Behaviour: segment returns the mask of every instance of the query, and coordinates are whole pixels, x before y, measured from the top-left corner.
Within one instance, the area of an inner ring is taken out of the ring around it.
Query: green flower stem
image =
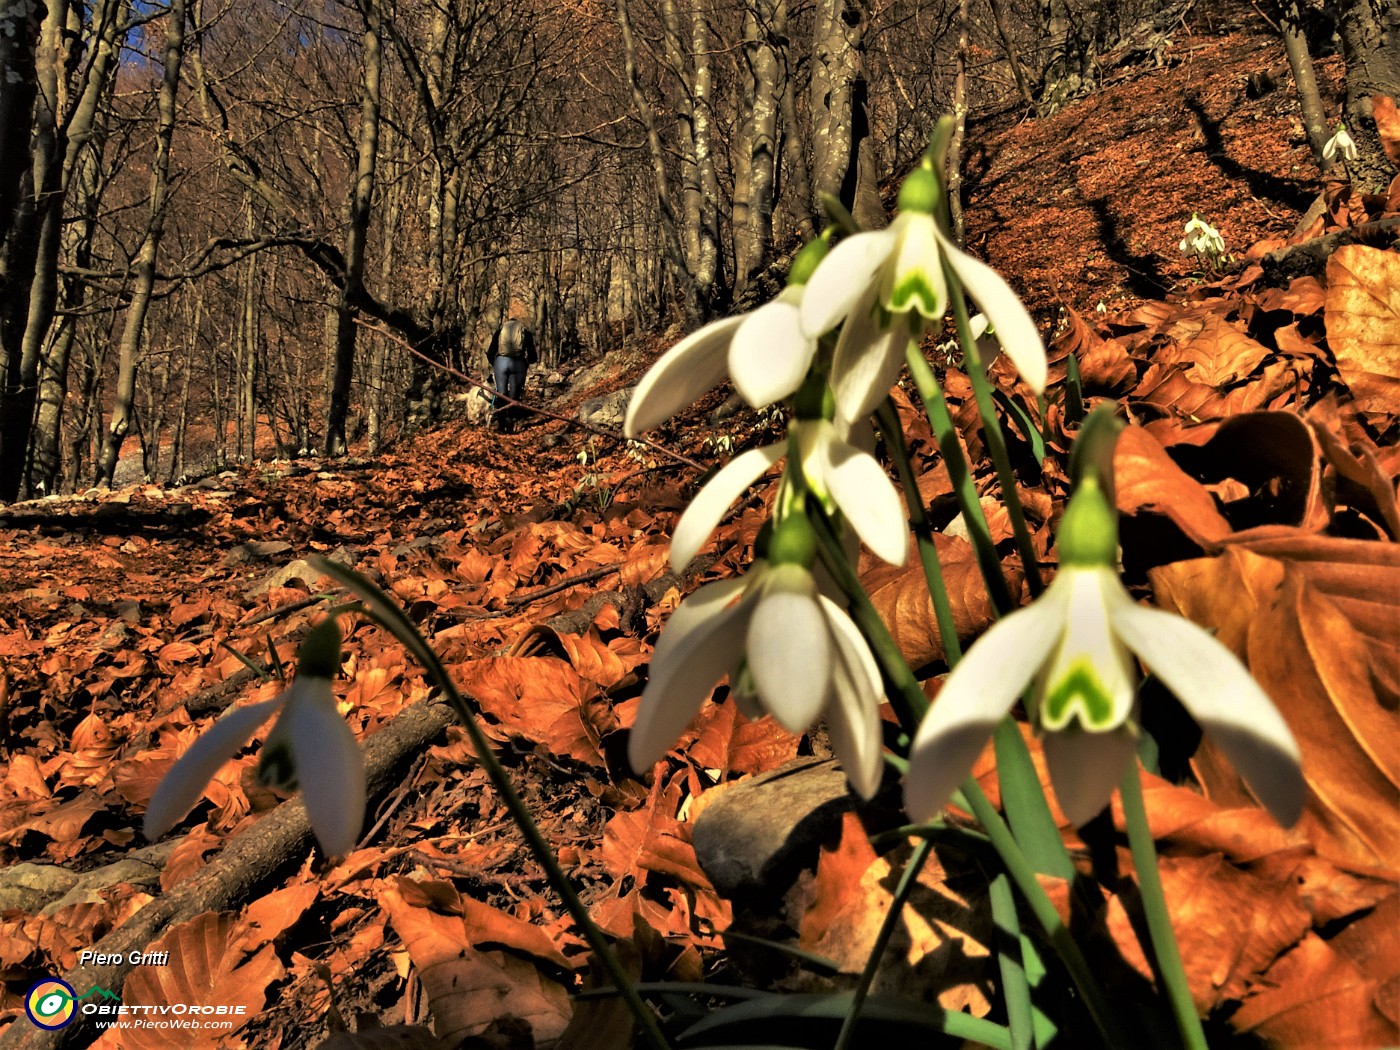
[[[832,524],[820,507],[814,506],[808,512],[817,536],[821,560],[851,603],[852,618],[872,649],[889,687],[889,700],[903,728],[911,740],[929,705],[927,698],[874,606],[865,592],[840,543]]]
[[[996,412],[991,387],[971,330],[965,296],[956,273],[945,261],[944,268],[959,338],[964,350],[965,362],[983,424],[984,437],[1002,489],[1002,497],[1009,514],[1017,549],[1032,597],[1037,597],[1044,588],[1025,516],[1016,491],[1016,480]]]
[[[1106,1045],[1112,1049],[1134,1045],[1119,1028],[1117,1020],[1109,1007],[1089,965],[1038,879],[1034,868],[1024,854],[1007,825],[974,778],[968,777],[961,789],[1006,867],[1007,873],[1020,891],[1070,975]]]
[[[476,713],[459,691],[439,657],[395,602],[369,580],[345,567],[323,558],[316,558],[315,566],[346,586],[364,601],[367,613],[399,639],[420,660],[431,678],[443,691],[469,736],[474,752],[547,877],[627,1005],[652,1050],[670,1050],[653,1011],[644,1002],[600,929],[596,926],[556,858],[555,853],[538,828],[476,719]]]
[[[973,778],[968,778],[961,787],[976,817],[982,825],[1016,885],[1026,899],[1084,999],[1095,1022],[1110,1047],[1131,1046],[1120,1034],[1086,961],[1039,882],[1034,869],[1002,817]],[[854,619],[870,646],[892,691],[890,698],[903,726],[916,728],[929,704],[892,637],[870,602],[846,558],[830,522],[819,510],[811,513],[822,560],[850,600]]]
[[[915,535],[927,586],[931,598],[947,667],[951,669],[961,657],[961,649],[938,553],[933,540],[933,530],[913,473],[901,428],[890,401],[886,399],[877,416],[880,429],[896,466],[910,512],[910,524]]]
[[[1053,816],[1026,743],[1015,720],[1009,716],[1002,719],[994,733],[996,765],[1002,795],[1002,807],[1018,841],[1037,871],[1073,882],[1075,874],[1073,863]]]
[[[1160,877],[1157,854],[1146,812],[1139,769],[1135,761],[1122,779],[1120,789],[1129,841],[1159,974],[1167,992],[1184,1047],[1188,1050],[1207,1050],[1208,1044],[1189,989],[1178,944],[1173,931]]]
[[[850,1006],[832,1050],[848,1050],[855,1032],[861,1009],[867,997],[878,967],[918,877],[933,849],[933,842],[925,838],[918,843],[903,872],[854,990]]]
[[[988,525],[940,383],[917,345],[910,341],[906,351],[906,360],[918,391],[924,403],[927,416],[965,522],[969,536],[995,609],[1003,615],[1015,608],[1015,601],[1009,591]]]
[[[989,891],[993,920],[999,936],[1006,944],[997,948],[999,968],[1013,1050],[1031,1050],[1034,1043],[1034,1025],[1029,982],[1021,953],[1022,939],[1019,918],[1009,880],[1004,873],[999,873],[990,880]]]

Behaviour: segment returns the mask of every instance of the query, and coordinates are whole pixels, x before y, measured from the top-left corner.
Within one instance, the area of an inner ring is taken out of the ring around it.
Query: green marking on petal
[[[911,270],[891,291],[886,305],[890,312],[895,314],[904,313],[915,308],[923,317],[934,318],[939,317],[941,304],[933,286],[920,270]]]
[[[1044,698],[1041,711],[1043,723],[1049,728],[1058,729],[1065,726],[1072,714],[1077,714],[1085,729],[1092,731],[1103,731],[1113,728],[1117,722],[1114,700],[1102,683],[1092,663],[1082,658],[1075,661],[1065,673],[1048,690]]]

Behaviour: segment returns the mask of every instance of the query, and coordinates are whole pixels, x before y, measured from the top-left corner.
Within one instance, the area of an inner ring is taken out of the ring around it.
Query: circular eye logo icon
[[[25,1000],[25,1007],[29,1020],[38,1027],[48,1030],[62,1029],[72,1021],[75,1013],[76,994],[71,986],[59,979],[49,978],[36,983],[29,991]]]

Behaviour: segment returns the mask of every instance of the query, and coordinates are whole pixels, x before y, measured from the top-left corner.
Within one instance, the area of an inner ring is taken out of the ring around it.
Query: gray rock
[[[780,768],[723,788],[718,798],[704,809],[692,828],[692,840],[700,866],[722,896],[732,897],[739,893],[761,891],[782,894],[797,869],[812,862],[817,845],[840,824],[843,812],[854,807],[856,797],[849,792],[845,775],[833,760],[797,759]]]
[[[633,388],[626,388],[612,393],[589,399],[582,403],[576,417],[581,421],[595,426],[607,428],[616,428],[622,425]]]

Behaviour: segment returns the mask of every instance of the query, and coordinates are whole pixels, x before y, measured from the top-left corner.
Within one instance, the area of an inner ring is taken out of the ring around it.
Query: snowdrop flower
[[[873,433],[867,421],[855,426],[838,420],[834,422],[826,419],[796,419],[788,431],[797,451],[804,484],[830,510],[839,510],[861,540],[881,559],[896,566],[904,563],[908,542],[902,505],[892,482],[873,455]],[[695,557],[734,500],[789,451],[789,440],[751,449],[734,459],[711,478],[682,515],[672,539],[671,565],[678,573]]]
[[[806,376],[817,349],[817,339],[805,335],[798,320],[807,277],[828,248],[825,240],[819,239],[804,247],[793,263],[787,287],[772,301],[749,313],[714,321],[682,340],[659,359],[640,381],[628,407],[624,429],[628,438],[659,425],[716,387],[727,375],[751,407],[761,408],[795,392]]]
[[[299,782],[313,831],[327,856],[340,856],[351,851],[362,826],[366,791],[362,756],[354,735],[338,712],[331,682],[340,667],[340,633],[333,617],[314,627],[300,649],[297,675],[288,688],[272,700],[237,708],[215,722],[179,759],[158,785],[145,814],[144,833],[148,839],[159,838],[180,821],[199,800],[212,776],[245,746],[259,727],[275,714],[280,716],[266,739],[258,765],[258,779],[266,786],[292,790]]]
[[[1305,795],[1298,748],[1282,717],[1236,657],[1205,630],[1181,617],[1135,604],[1115,572],[1116,528],[1112,509],[1094,475],[1087,475],[1074,494],[1058,538],[1061,569],[1037,602],[998,621],[974,646],[949,676],[916,734],[905,789],[906,808],[914,821],[932,820],[967,773],[993,730],[1025,688],[1035,680],[1033,717],[1042,732],[1051,781],[1066,817],[1078,827],[1102,811],[1135,753],[1135,653],[1172,692],[1226,753],[1273,816],[1286,827],[1299,818]]]
[[[1216,257],[1222,256],[1225,252],[1225,243],[1219,232],[1193,212],[1193,218],[1184,225],[1185,236],[1179,244],[1179,249],[1183,254]]]
[[[942,319],[950,302],[943,266],[946,262],[971,298],[983,309],[1003,348],[1025,380],[1038,394],[1044,391],[1047,373],[1046,352],[1035,324],[1015,293],[994,270],[963,252],[941,232],[934,215],[943,193],[931,168],[921,167],[908,176],[899,193],[899,215],[887,229],[857,233],[840,242],[817,267],[808,283],[800,308],[802,330],[810,337],[819,337],[845,321],[835,349],[831,380],[840,412],[850,419],[866,417],[883,400],[903,366],[908,339],[918,338],[929,324]]]
[[[721,679],[729,674],[733,698],[750,718],[769,713],[791,732],[801,732],[820,716],[825,718],[835,753],[855,789],[867,799],[878,789],[883,767],[879,709],[884,691],[876,661],[845,609],[821,593],[809,567],[816,553],[811,524],[798,512],[776,526],[765,559],[757,560],[746,577],[707,584],[683,601],[670,618],[652,654],[649,678],[629,741],[629,760],[634,771],[648,769],[665,754]]]
[[[1323,148],[1323,155],[1325,159],[1331,161],[1340,153],[1344,161],[1355,161],[1358,157],[1358,151],[1355,143],[1347,131],[1343,123],[1339,123],[1336,131]]]

